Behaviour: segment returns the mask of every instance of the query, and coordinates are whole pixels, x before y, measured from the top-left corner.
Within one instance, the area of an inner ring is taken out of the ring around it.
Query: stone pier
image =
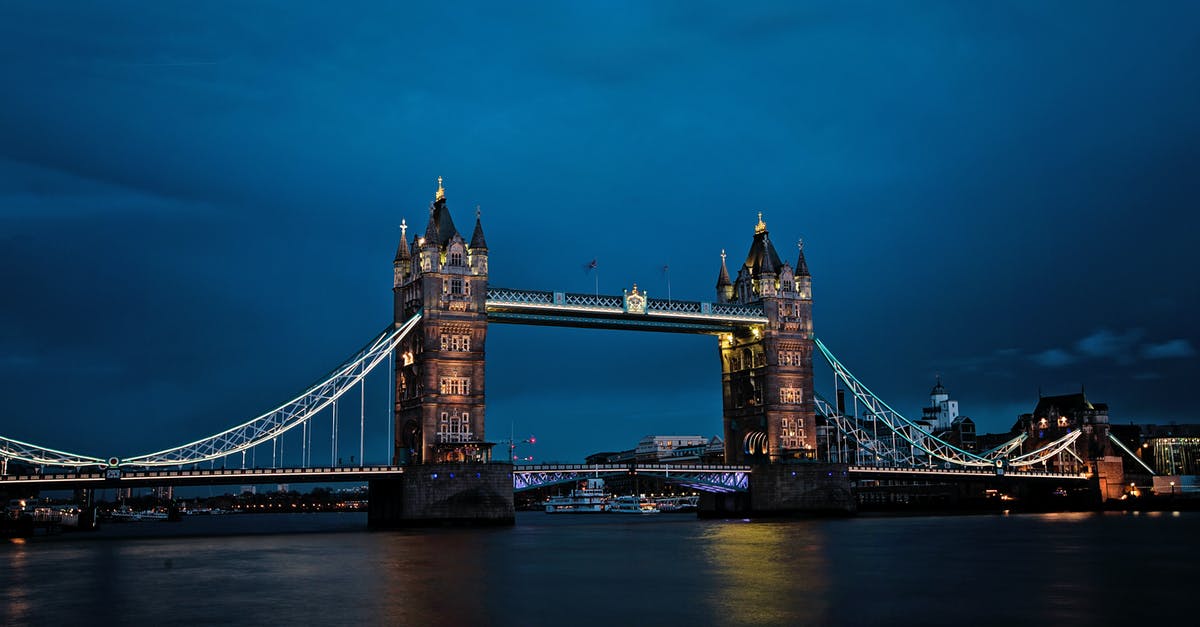
[[[853,515],[857,509],[846,467],[842,464],[808,463],[779,463],[755,465],[751,474],[748,494],[715,494],[702,496],[699,515],[706,517],[748,516],[753,517],[802,516],[842,516]]]
[[[483,463],[413,464],[400,478],[373,480],[369,482],[368,526],[374,529],[405,527],[460,525],[467,526],[502,526],[515,524],[512,465]]]

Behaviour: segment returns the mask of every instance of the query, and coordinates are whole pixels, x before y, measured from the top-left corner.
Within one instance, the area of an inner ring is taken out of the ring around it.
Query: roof
[[[939,375],[937,376],[936,385],[931,389],[930,396],[948,394],[947,389],[943,386]]]
[[[756,232],[745,262],[744,266],[748,267],[752,276],[758,276],[764,271],[771,272],[783,265],[783,263],[768,236],[768,232],[764,229],[760,232]],[[763,267],[768,265],[769,269]]]
[[[725,251],[722,249],[721,260],[721,265],[716,287],[720,288],[726,286],[732,285],[725,261]]]
[[[481,223],[480,211],[477,208],[477,218],[471,240],[469,246],[471,250],[481,250],[486,251],[487,247]]]
[[[1070,412],[1087,411],[1094,411],[1099,408],[1088,401],[1084,392],[1072,394],[1040,397],[1033,413],[1037,417],[1049,416],[1054,409],[1054,415],[1064,415]],[[1103,409],[1107,409],[1107,405],[1103,405]]]
[[[435,244],[439,246],[445,245],[458,233],[453,222],[443,196],[430,205],[430,216],[425,235],[426,244]]]

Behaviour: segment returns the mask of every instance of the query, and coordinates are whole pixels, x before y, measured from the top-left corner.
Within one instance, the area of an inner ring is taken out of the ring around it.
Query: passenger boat
[[[610,495],[605,488],[604,480],[599,478],[592,478],[585,481],[579,487],[572,489],[568,495],[550,497],[545,504],[545,513],[598,513],[606,511]]]
[[[659,513],[658,507],[655,503],[644,497],[632,496],[621,496],[614,499],[610,502],[608,511],[618,513],[652,514]]]

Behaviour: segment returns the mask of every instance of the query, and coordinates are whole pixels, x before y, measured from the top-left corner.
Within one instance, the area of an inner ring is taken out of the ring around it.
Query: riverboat
[[[616,513],[651,514],[660,513],[656,504],[645,497],[631,496],[621,496],[614,499],[610,502],[608,511]]]
[[[545,513],[599,513],[606,512],[610,496],[605,487],[604,480],[599,478],[592,478],[587,480],[564,496],[552,496],[545,502]]]

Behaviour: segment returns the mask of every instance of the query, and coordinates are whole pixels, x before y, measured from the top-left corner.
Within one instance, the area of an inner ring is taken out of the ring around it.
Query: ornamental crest
[[[639,293],[636,283],[633,284],[632,291],[624,290],[624,309],[625,313],[636,314],[643,314],[647,313],[647,295],[644,293]]]

